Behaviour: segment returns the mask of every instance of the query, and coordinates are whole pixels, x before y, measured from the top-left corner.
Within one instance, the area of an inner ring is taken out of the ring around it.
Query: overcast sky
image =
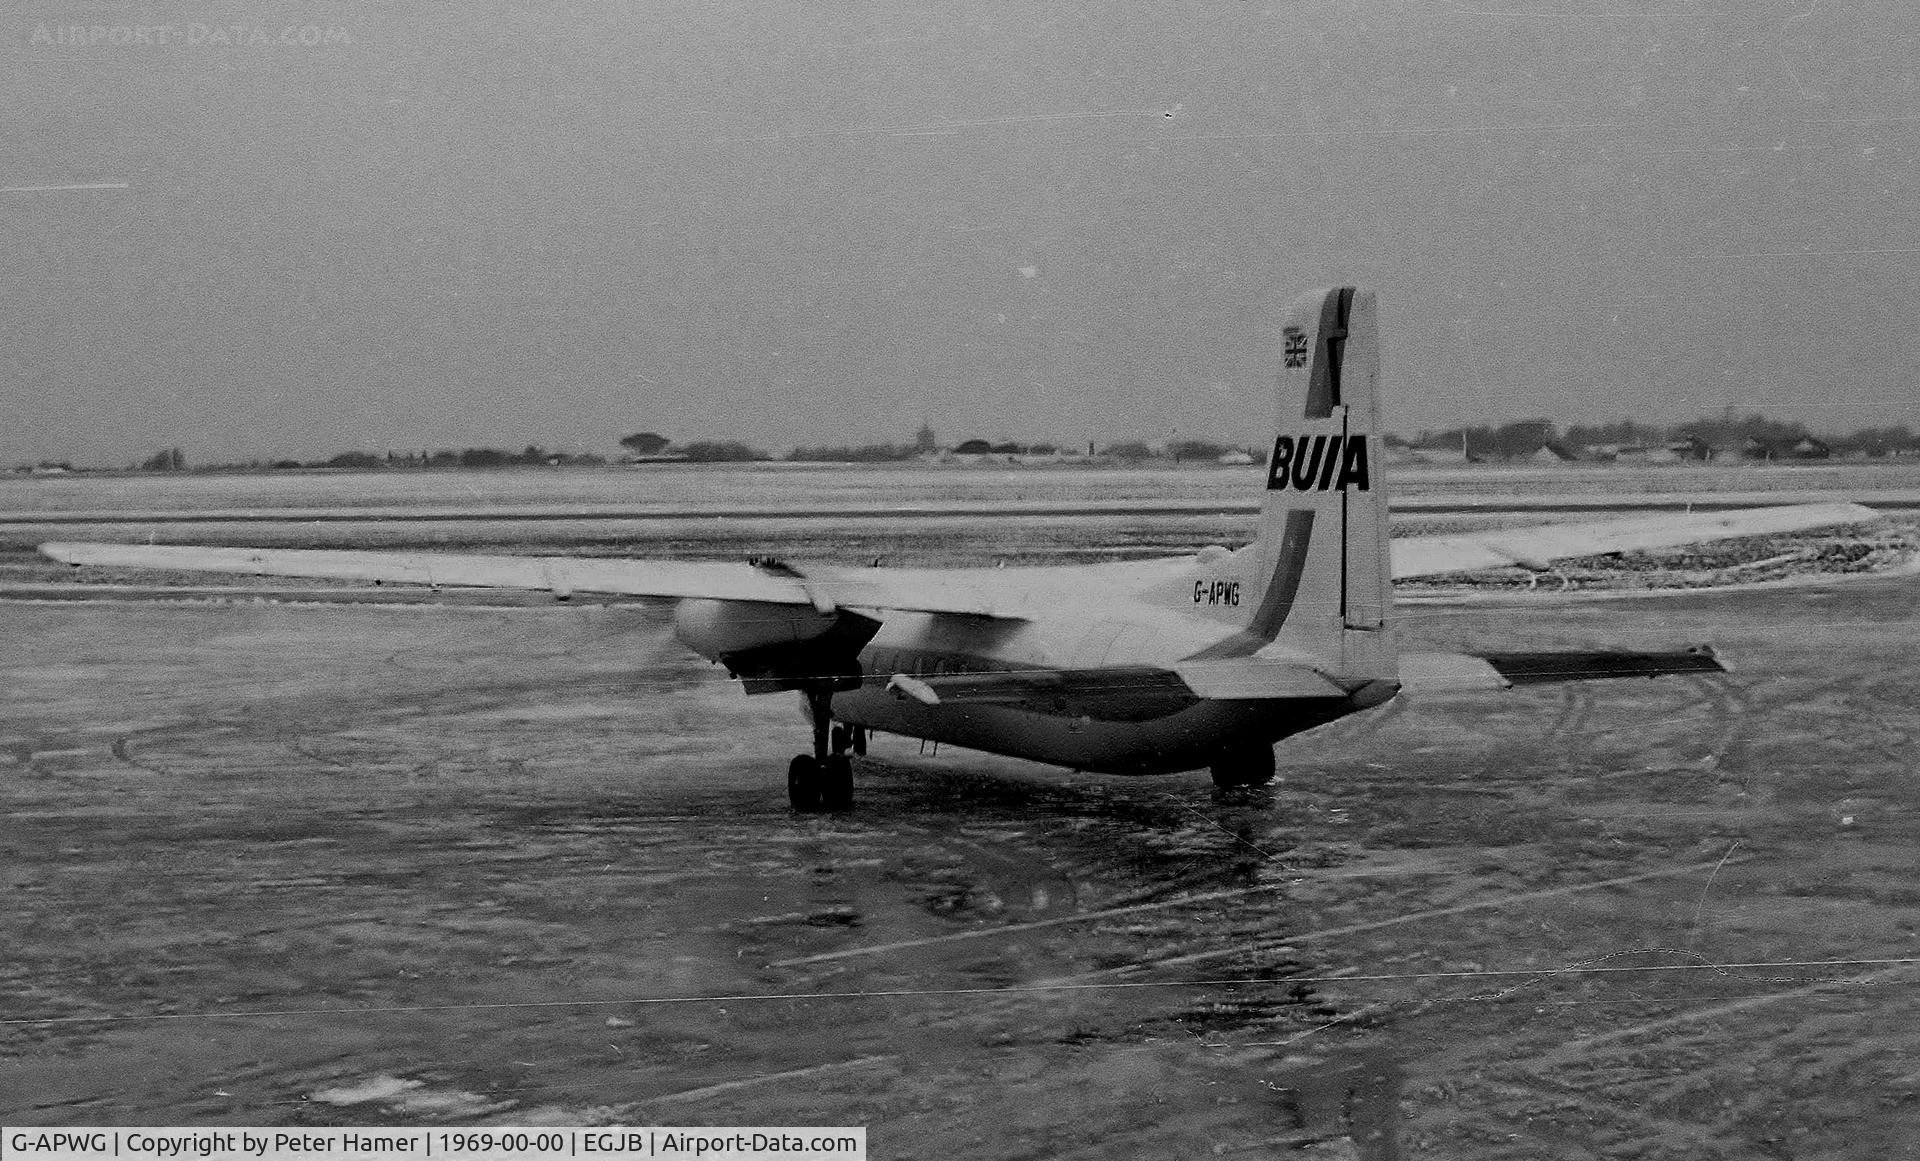
[[[1743,0],[1140,2],[833,0],[178,5],[22,2],[0,15],[0,464],[50,457],[119,465],[177,443],[191,461],[525,443],[605,452],[632,430],[788,446],[907,439],[924,419],[943,436],[1261,440],[1280,309],[1305,288],[1352,281],[1380,291],[1388,424],[1399,431],[1530,417],[1675,421],[1731,404],[1834,429],[1920,420],[1919,14],[1911,1]]]

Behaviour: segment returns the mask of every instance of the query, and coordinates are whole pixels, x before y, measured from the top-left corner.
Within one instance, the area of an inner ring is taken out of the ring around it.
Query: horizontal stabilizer
[[[1404,692],[1423,693],[1502,689],[1518,685],[1701,673],[1726,672],[1726,667],[1708,645],[1670,652],[1596,651],[1496,653],[1482,654],[1410,653],[1400,656],[1400,681]]]
[[[1174,670],[1196,696],[1210,700],[1251,700],[1317,698],[1345,698],[1349,692],[1310,665],[1294,661],[1269,660],[1254,656],[1191,660],[1178,663]]]

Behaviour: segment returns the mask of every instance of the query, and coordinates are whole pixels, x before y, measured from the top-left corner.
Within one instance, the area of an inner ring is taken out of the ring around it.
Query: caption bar
[[[0,1161],[366,1161],[370,1158],[416,1161],[440,1158],[456,1161],[630,1161],[641,1158],[714,1161],[866,1161],[865,1128],[717,1127],[402,1129],[387,1127],[270,1128],[26,1128],[0,1127]]]

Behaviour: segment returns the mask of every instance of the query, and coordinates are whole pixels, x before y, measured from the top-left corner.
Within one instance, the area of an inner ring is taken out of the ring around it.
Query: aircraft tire
[[[1224,753],[1210,768],[1212,779],[1217,787],[1224,789],[1264,786],[1272,781],[1276,773],[1272,747],[1263,743]]]
[[[790,804],[797,813],[813,813],[821,810],[822,782],[820,763],[810,755],[802,754],[794,757],[789,766],[787,785]]]
[[[844,754],[837,754],[826,759],[820,765],[818,784],[819,790],[819,809],[830,812],[841,812],[853,808],[854,792],[851,758]]]

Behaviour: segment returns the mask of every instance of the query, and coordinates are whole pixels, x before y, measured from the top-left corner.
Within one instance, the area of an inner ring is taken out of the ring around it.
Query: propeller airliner
[[[1392,581],[1507,564],[1543,570],[1554,560],[1874,520],[1872,509],[1837,502],[1390,541],[1381,420],[1375,295],[1348,287],[1313,292],[1294,303],[1281,329],[1269,453],[1255,538],[1237,551],[1214,545],[1188,556],[1107,564],[938,570],[820,567],[761,557],[742,562],[685,562],[413,553],[93,544],[43,544],[47,556],[72,564],[332,578],[366,582],[539,590],[565,601],[576,594],[677,600],[673,631],[685,646],[726,668],[750,694],[799,691],[812,729],[812,748],[789,763],[789,802],[800,812],[847,810],[854,799],[851,754],[864,754],[870,733],[887,732],[1092,772],[1148,776],[1206,768],[1220,787],[1256,786],[1273,779],[1275,743],[1412,691],[1502,689],[1516,684],[1723,671],[1709,647],[1653,652],[1401,653],[1394,642]]]

